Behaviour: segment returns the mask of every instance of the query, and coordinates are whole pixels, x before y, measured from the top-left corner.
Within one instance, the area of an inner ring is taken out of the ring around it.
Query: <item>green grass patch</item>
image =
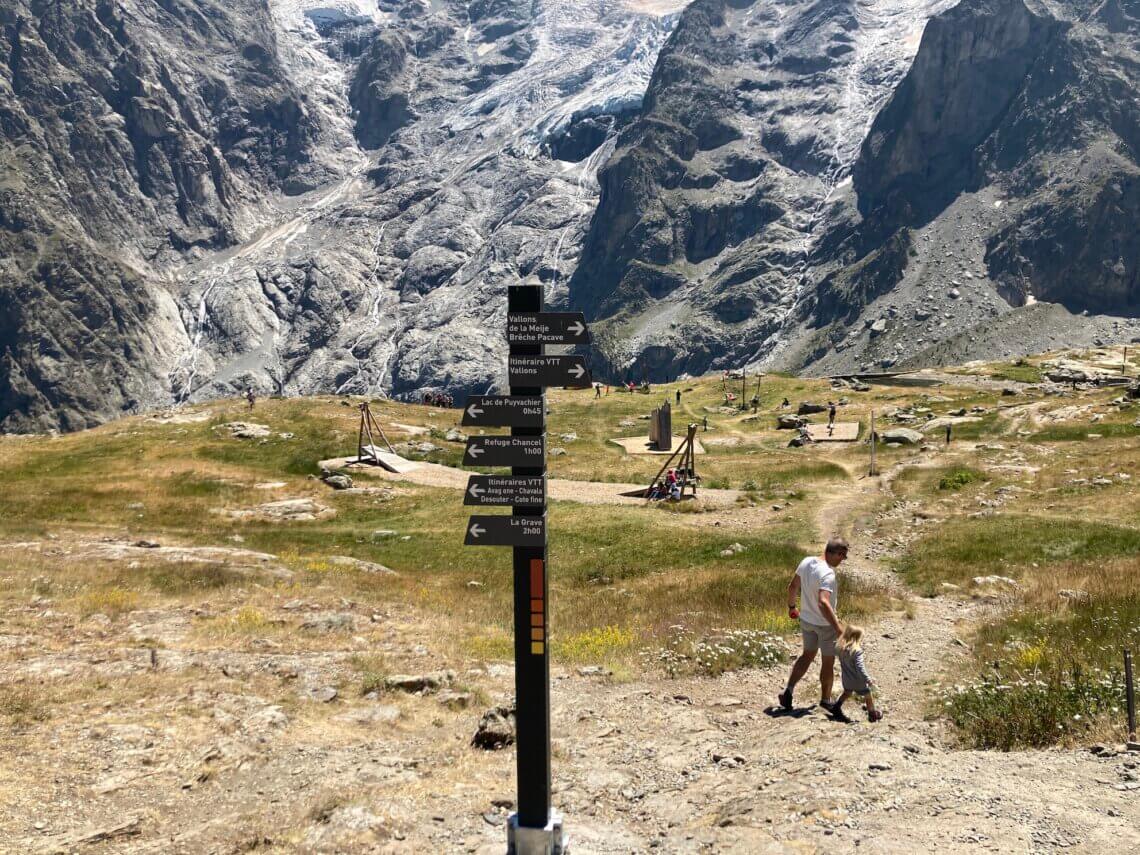
[[[1089,422],[1079,423],[1060,423],[1043,428],[1032,435],[1031,440],[1038,442],[1077,442],[1090,441],[1089,434],[1104,438],[1129,438],[1140,437],[1140,429],[1131,422],[1121,421],[1094,423]]]
[[[1054,601],[1053,608],[1026,608],[1011,617],[988,624],[980,630],[975,647],[975,670],[973,675],[946,689],[939,696],[941,711],[953,723],[964,741],[977,748],[1011,749],[1075,743],[1100,738],[1122,739],[1124,699],[1121,648],[1140,648],[1140,594],[1094,595],[1074,604]]]
[[[991,375],[994,379],[1033,384],[1042,382],[1044,376],[1040,368],[1020,359],[1018,362],[1000,366],[995,369]]]
[[[970,484],[985,479],[984,473],[970,468],[956,468],[940,478],[938,482],[938,489],[945,491],[957,491]]]
[[[961,583],[979,575],[999,574],[1016,576],[1034,563],[1040,566],[1065,562],[1084,562],[1117,556],[1134,555],[1140,550],[1140,529],[1071,519],[1040,516],[1003,514],[975,519],[956,518],[948,521],[910,545],[899,562],[899,569],[913,585],[935,585],[943,581]]]

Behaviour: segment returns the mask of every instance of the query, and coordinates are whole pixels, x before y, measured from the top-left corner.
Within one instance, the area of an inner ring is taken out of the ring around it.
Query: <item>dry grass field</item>
[[[510,752],[483,752],[468,745],[482,711],[511,699],[510,551],[461,546],[466,515],[459,491],[352,468],[353,489],[334,490],[321,480],[318,462],[355,453],[358,399],[329,398],[209,403],[127,419],[79,434],[0,439],[0,851],[23,851],[497,851],[505,812],[488,800],[511,795]],[[627,815],[597,764],[657,764],[661,755],[591,760],[580,744],[603,708],[612,729],[636,732],[639,696],[741,695],[759,739],[774,722],[757,713],[770,703],[797,628],[785,617],[783,588],[796,563],[835,531],[850,536],[857,556],[841,580],[841,614],[882,634],[877,662],[904,735],[918,733],[947,758],[962,750],[1063,747],[1065,764],[1093,741],[1122,741],[1120,648],[1140,646],[1139,406],[1120,401],[1122,387],[1042,387],[1042,357],[1020,364],[969,365],[937,376],[940,385],[832,389],[826,381],[769,375],[760,380],[756,413],[724,407],[726,387],[740,397],[741,381],[710,377],[657,387],[650,393],[551,392],[549,475],[581,486],[582,500],[551,502],[551,640],[564,741],[555,742],[556,762],[572,770],[561,804],[596,803],[597,840],[584,828],[584,851],[641,851],[651,839],[674,841],[673,851],[757,851],[705,811],[671,826],[658,807]],[[673,401],[675,431],[700,423],[702,489],[721,491],[683,503],[618,504],[618,484],[647,483],[663,459],[626,454],[610,439],[645,433],[649,408]],[[375,400],[371,408],[401,455],[457,467],[459,412]],[[861,423],[861,441],[792,448],[774,421],[789,402],[841,400],[840,420]],[[899,425],[927,430],[924,444],[878,448],[879,477],[868,477],[870,410],[881,432]],[[760,823],[773,840],[823,842],[824,827],[782,826]],[[390,677],[435,674],[437,684],[403,692]],[[832,725],[813,714],[792,727],[825,729]],[[948,447],[938,418],[958,418]],[[718,795],[696,788],[714,814]],[[242,438],[234,422],[259,425]]]

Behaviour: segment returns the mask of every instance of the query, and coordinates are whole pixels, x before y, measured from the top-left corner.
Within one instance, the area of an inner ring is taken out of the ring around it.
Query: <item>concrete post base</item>
[[[509,819],[508,830],[508,846],[507,855],[566,855],[569,851],[569,842],[563,833],[562,816],[555,811],[551,811],[550,818],[545,828],[519,827],[517,814],[512,814]]]

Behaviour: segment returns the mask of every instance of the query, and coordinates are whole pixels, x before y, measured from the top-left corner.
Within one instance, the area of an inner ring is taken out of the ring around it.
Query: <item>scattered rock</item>
[[[974,576],[972,581],[974,586],[979,587],[990,585],[1017,588],[1021,587],[1014,579],[998,575]]]
[[[286,523],[308,521],[330,518],[336,514],[335,510],[308,498],[297,498],[278,501],[242,509],[220,509],[216,511],[236,519],[260,519],[265,521]]]
[[[798,406],[797,411],[797,415],[807,415],[827,412],[829,407],[825,404],[819,404],[811,402],[801,402]]]
[[[735,542],[719,552],[721,557],[730,557],[739,553],[745,551],[746,547],[739,543]]]
[[[486,711],[481,718],[477,730],[472,739],[472,745],[487,750],[498,750],[514,743],[516,728],[516,713],[514,707],[500,706]]]
[[[338,697],[338,692],[336,688],[329,686],[319,687],[309,689],[305,694],[309,699],[322,703],[330,703]]]
[[[336,490],[343,490],[353,488],[353,480],[348,475],[340,474],[328,474],[323,479],[324,483]]]
[[[436,691],[445,686],[449,686],[455,679],[455,672],[448,670],[434,672],[416,675],[392,675],[386,678],[385,684],[388,689],[402,691],[409,693],[420,693],[424,694]]]
[[[258,439],[270,437],[271,432],[268,426],[263,424],[240,422],[233,422],[220,425],[216,429],[229,430],[234,438],[245,439]]]
[[[286,727],[289,723],[289,718],[280,706],[273,705],[264,707],[248,716],[241,723],[241,729],[245,732],[255,736]]]
[[[577,669],[578,676],[587,677],[611,677],[613,672],[601,666],[591,665],[593,666],[582,666]]]
[[[924,437],[922,433],[908,428],[898,427],[884,431],[881,435],[882,441],[887,444],[897,444],[918,445],[924,441]]]
[[[366,726],[388,725],[400,719],[401,715],[399,708],[391,705],[374,705],[351,711],[338,717],[338,721]]]
[[[441,692],[437,695],[437,699],[440,704],[454,710],[468,709],[471,705],[475,697],[469,692],[461,692],[446,690]]]
[[[797,429],[808,424],[808,420],[796,415],[788,414],[784,414],[777,417],[777,429],[785,430],[792,429]]]
[[[300,625],[300,629],[324,633],[338,631],[351,630],[354,625],[353,615],[347,613],[325,612],[313,614]]]
[[[467,442],[467,436],[458,430],[453,428],[447,431],[444,439],[450,442],[463,443]]]
[[[371,574],[386,575],[397,575],[395,571],[383,565],[348,556],[333,555],[335,556],[329,556],[328,561],[334,565],[349,567],[358,571]]]
[[[563,456],[567,453],[565,449],[560,447],[554,447],[549,449],[548,454],[551,457]]]

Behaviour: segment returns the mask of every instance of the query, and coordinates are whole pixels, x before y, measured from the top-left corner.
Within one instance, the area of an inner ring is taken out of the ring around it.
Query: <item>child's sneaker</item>
[[[785,710],[791,710],[793,707],[792,692],[786,689],[778,697],[779,705]]]
[[[876,709],[868,713],[868,718],[869,722],[876,722],[880,721],[883,717],[883,711]]]

